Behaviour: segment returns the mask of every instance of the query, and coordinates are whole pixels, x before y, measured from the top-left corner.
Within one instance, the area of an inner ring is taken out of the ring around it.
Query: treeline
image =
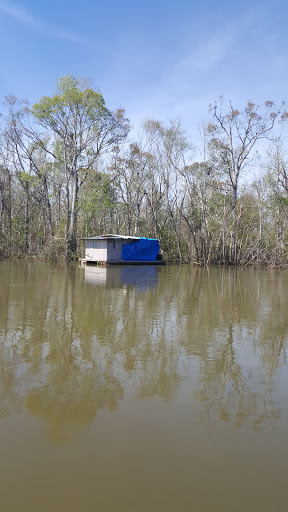
[[[287,116],[284,102],[277,106],[271,100],[260,106],[249,101],[243,110],[238,110],[221,98],[210,108],[211,121],[201,127],[202,145],[196,152],[202,156],[200,161],[195,161],[195,148],[179,121],[170,121],[166,125],[154,120],[146,120],[138,137],[132,138],[129,121],[122,109],[113,112],[107,108],[102,95],[86,79],[67,76],[59,80],[55,95],[42,98],[33,106],[12,96],[7,97],[3,105],[0,129],[0,257],[42,256],[54,260],[61,258],[76,258],[81,252],[81,238],[107,233],[159,237],[163,254],[169,261],[192,262],[203,264],[234,264],[238,265],[263,264],[284,267],[288,262],[287,230],[288,214],[288,169],[284,135]],[[249,175],[258,176],[252,181]]]

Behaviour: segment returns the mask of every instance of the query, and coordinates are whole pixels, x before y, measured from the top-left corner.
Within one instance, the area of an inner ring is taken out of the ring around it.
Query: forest
[[[165,123],[152,119],[144,120],[136,136],[123,109],[109,110],[101,93],[85,78],[69,75],[59,79],[54,96],[42,96],[34,106],[12,95],[5,98],[0,110],[0,258],[39,257],[54,261],[78,258],[83,250],[82,238],[108,233],[159,238],[163,256],[167,261],[193,263],[197,265],[221,264],[242,265],[265,265],[273,267],[285,267],[288,263],[288,164],[286,145],[286,127],[288,115],[284,101],[278,104],[270,100],[260,104],[249,101],[239,111],[230,101],[220,97],[209,108],[209,120],[200,125],[197,144],[189,137],[180,120],[173,119]]]

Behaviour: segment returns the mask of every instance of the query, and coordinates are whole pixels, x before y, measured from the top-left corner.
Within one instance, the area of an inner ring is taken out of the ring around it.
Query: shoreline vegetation
[[[288,263],[284,262],[276,264],[258,261],[249,263],[245,265],[236,265],[233,263],[225,263],[221,262],[217,263],[209,263],[205,264],[199,261],[189,261],[167,260],[164,256],[165,265],[184,265],[182,266],[190,265],[196,268],[218,267],[227,268],[239,268],[243,269],[248,268],[260,269],[281,270],[288,270]],[[0,261],[6,261],[12,263],[37,263],[35,262],[60,265],[72,264],[76,264],[80,266],[82,256],[84,257],[84,251],[83,255],[67,258],[66,256],[52,258],[44,254],[33,254],[5,256],[0,256]],[[112,265],[97,263],[95,261],[94,266],[110,266]],[[89,264],[93,267],[93,262]],[[120,262],[117,266],[121,266]]]
[[[75,260],[83,255],[80,240],[85,237],[111,233],[158,238],[164,259],[168,262],[189,263],[199,266],[214,265],[288,267],[288,158],[286,146],[286,127],[288,115],[285,103],[276,104],[269,100],[260,105],[250,101],[241,109],[220,97],[210,108],[210,120],[201,126],[202,145],[197,150],[178,119],[165,124],[153,119],[145,120],[138,136],[132,136],[130,124],[123,109],[109,110],[101,93],[86,79],[69,75],[59,79],[54,96],[44,96],[32,106],[27,102],[9,95],[0,110],[0,259],[13,258],[29,259],[38,258],[53,261]],[[195,154],[202,156],[196,162]]]

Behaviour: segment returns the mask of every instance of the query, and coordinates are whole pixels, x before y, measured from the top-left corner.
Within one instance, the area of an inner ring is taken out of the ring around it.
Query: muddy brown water
[[[287,360],[288,338],[288,271],[221,268],[202,269],[187,266],[82,268],[34,263],[0,262],[0,512],[148,511],[243,512],[279,512],[288,510],[287,486],[288,476],[288,383]]]

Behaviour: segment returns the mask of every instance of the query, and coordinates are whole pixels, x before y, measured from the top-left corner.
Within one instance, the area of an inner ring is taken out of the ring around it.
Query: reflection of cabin
[[[85,239],[86,243],[85,257],[84,262],[89,263],[116,264],[156,264],[163,263],[159,254],[160,247],[157,239],[153,239],[109,234],[109,235],[98,236]]]
[[[86,265],[85,268],[84,279],[86,284],[109,289],[115,288],[120,289],[129,287],[134,288],[139,292],[156,289],[158,284],[158,275],[161,270],[156,264],[147,266],[141,265],[117,265],[106,266]]]

